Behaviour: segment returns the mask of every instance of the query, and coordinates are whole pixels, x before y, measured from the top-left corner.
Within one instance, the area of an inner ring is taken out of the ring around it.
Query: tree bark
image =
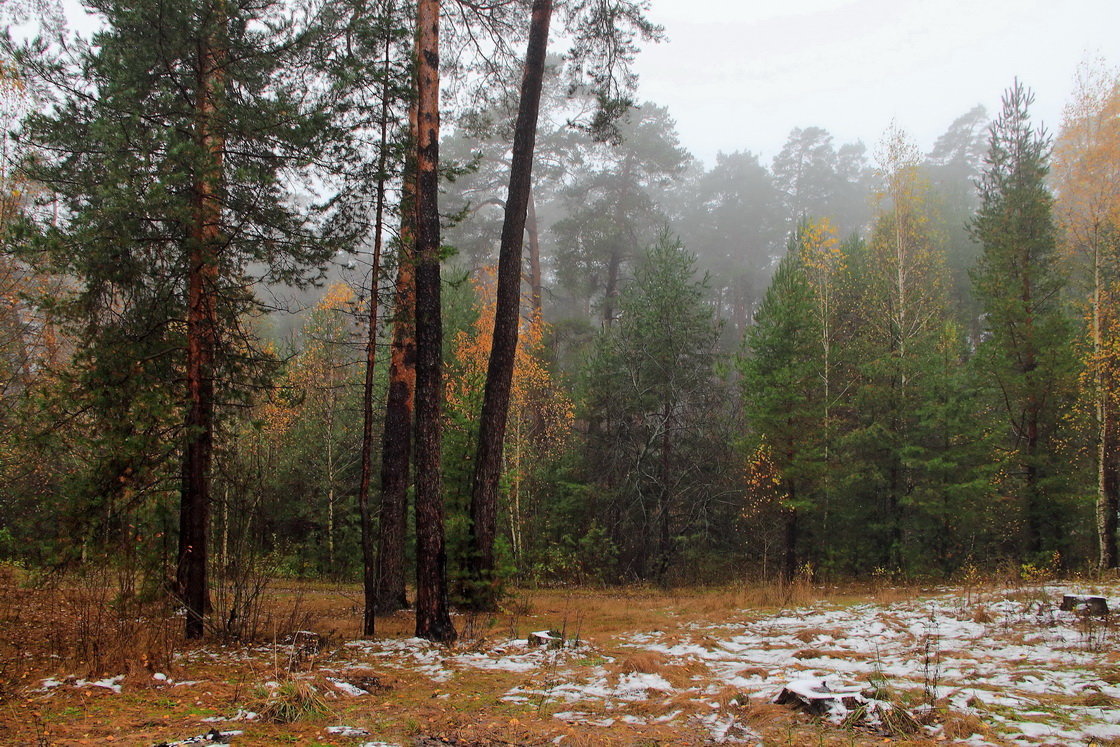
[[[374,636],[378,597],[377,588],[377,559],[374,552],[372,518],[369,507],[369,494],[372,472],[373,430],[373,397],[378,317],[379,285],[381,262],[388,143],[388,127],[390,96],[387,80],[382,87],[380,122],[380,146],[375,204],[374,239],[369,296],[369,309],[366,348],[366,362],[363,393],[363,426],[360,479],[358,498],[361,527],[361,541],[363,565],[363,584],[364,598],[362,631],[365,636]],[[387,34],[385,42],[384,70],[387,77],[390,65],[391,39]]]
[[[441,476],[442,327],[440,301],[440,229],[438,209],[439,73],[439,32],[440,0],[417,0],[418,70],[417,81],[418,127],[416,142],[417,181],[416,302],[416,418],[415,423],[417,574],[416,637],[440,642],[451,642],[457,637],[449,615]]]
[[[660,483],[658,513],[659,546],[656,573],[658,580],[664,583],[670,564],[672,547],[670,526],[673,497],[670,484],[672,443],[671,434],[672,402],[667,399],[663,403],[661,417],[662,423],[659,477]]]
[[[405,585],[405,538],[407,523],[407,491],[409,486],[416,384],[415,275],[414,245],[416,234],[416,160],[411,147],[405,163],[401,205],[401,222],[394,308],[394,331],[391,346],[388,389],[382,445],[381,494],[377,572],[377,613],[390,613],[408,606]],[[409,109],[409,141],[414,144],[417,131],[417,105],[414,97]]]
[[[796,578],[798,565],[797,556],[797,550],[799,535],[799,529],[798,514],[796,508],[790,508],[786,513],[784,525],[783,540],[783,553],[782,580],[786,583],[790,583]],[[789,489],[789,497],[791,501],[795,498],[792,485]]]
[[[1029,554],[1034,555],[1042,551],[1044,546],[1043,508],[1038,461],[1040,448],[1042,403],[1035,387],[1031,386],[1026,398],[1022,419],[1023,425],[1020,437],[1026,500],[1026,549]],[[1022,339],[1019,372],[1024,378],[1029,376],[1037,369],[1037,354],[1034,331],[1034,289],[1029,270],[1031,259],[1028,248],[1024,248],[1020,261],[1022,269],[1020,300],[1025,311],[1021,334]]]
[[[1099,552],[1099,566],[1102,571],[1117,568],[1117,523],[1120,506],[1120,467],[1117,463],[1118,455],[1117,430],[1112,399],[1116,382],[1111,370],[1112,358],[1106,354],[1105,327],[1113,320],[1114,311],[1105,312],[1105,301],[1103,259],[1098,237],[1093,253],[1094,277],[1092,312],[1093,361],[1096,406],[1097,438],[1098,493],[1096,511]]]
[[[510,177],[499,255],[494,328],[481,416],[471,492],[469,548],[467,563],[469,605],[476,609],[494,609],[497,601],[494,552],[499,482],[520,321],[522,255],[527,211],[530,199],[532,163],[553,0],[534,0],[514,139]]]
[[[381,487],[376,606],[379,613],[388,613],[407,607],[404,570],[407,515],[407,492],[409,484],[416,381],[415,296],[415,283],[412,253],[408,248],[414,237],[410,216],[402,217],[402,230],[395,293],[393,340],[391,344],[388,388],[382,444]]]
[[[1120,508],[1120,433],[1115,420],[1115,415],[1106,403],[1105,410],[1105,417],[1102,423],[1100,436],[1102,443],[1100,457],[1102,464],[1099,475],[1100,489],[1098,516],[1098,526],[1100,534],[1101,550],[1100,564],[1102,570],[1112,570],[1118,567],[1117,546],[1118,512]]]
[[[187,388],[186,442],[183,457],[177,578],[180,594],[186,608],[185,636],[190,640],[203,637],[205,616],[209,605],[207,567],[207,534],[209,515],[209,475],[212,456],[214,397],[214,362],[217,345],[217,298],[218,262],[221,245],[221,190],[224,142],[216,122],[217,98],[221,83],[222,53],[212,30],[206,34],[199,52],[195,109],[195,137],[200,163],[193,189],[192,222],[188,247],[186,376]],[[224,23],[224,16],[218,13],[216,23]]]

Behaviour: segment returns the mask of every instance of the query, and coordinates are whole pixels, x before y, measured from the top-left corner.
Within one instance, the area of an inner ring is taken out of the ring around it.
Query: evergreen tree
[[[42,47],[24,50],[22,63],[59,96],[51,112],[31,117],[27,134],[43,155],[27,171],[64,201],[66,220],[46,231],[41,243],[58,271],[77,279],[78,290],[59,307],[73,322],[83,350],[75,370],[79,390],[107,429],[99,434],[107,455],[95,464],[92,494],[104,496],[167,479],[166,467],[177,457],[181,464],[179,588],[187,607],[187,635],[200,637],[208,603],[207,534],[210,499],[209,477],[218,404],[246,398],[244,385],[264,371],[246,319],[262,309],[253,289],[260,282],[299,284],[307,268],[330,256],[317,240],[313,214],[293,198],[287,184],[312,182],[309,166],[337,134],[327,124],[328,101],[309,91],[306,79],[313,73],[307,56],[320,34],[300,22],[298,13],[273,3],[203,0],[174,4],[104,0],[92,4],[106,22],[91,44],[78,46],[74,68],[44,58]]]
[[[417,570],[416,635],[433,641],[452,642],[458,636],[449,615],[441,470],[443,375],[443,328],[441,314],[440,242],[440,220],[438,205],[440,112],[439,107],[440,68],[439,51],[440,0],[419,0],[416,6],[418,68],[416,78],[417,124],[414,144],[416,157],[415,226],[416,381],[414,438],[416,486],[415,506]]]
[[[625,113],[617,124],[618,140],[602,146],[601,152],[591,159],[598,166],[573,180],[565,196],[569,206],[568,216],[554,225],[559,242],[556,264],[558,283],[576,300],[582,302],[586,316],[590,318],[593,301],[598,301],[602,326],[611,326],[618,309],[618,294],[625,280],[627,265],[641,255],[641,248],[657,239],[653,228],[663,220],[654,199],[655,188],[681,172],[690,157],[679,145],[674,125],[665,109],[648,103]]]
[[[747,151],[728,154],[718,153],[714,168],[692,179],[683,180],[667,195],[673,204],[662,206],[669,212],[674,205],[680,217],[672,224],[680,229],[682,240],[697,254],[700,264],[710,271],[721,318],[728,319],[724,334],[738,345],[749,323],[752,310],[761,296],[772,269],[773,258],[780,254],[786,231],[777,189],[771,176],[755,155]]]
[[[972,291],[968,273],[979,257],[980,248],[967,227],[979,205],[975,184],[980,175],[986,143],[987,113],[983,106],[976,106],[953,121],[945,132],[935,142],[925,161],[924,170],[928,175],[940,214],[940,233],[944,235],[947,261],[951,281],[950,296],[959,319],[974,340],[978,340],[978,328],[981,311]]]
[[[706,515],[712,477],[707,470],[719,464],[705,448],[717,434],[719,408],[726,405],[714,368],[716,361],[714,346],[719,329],[705,300],[706,282],[694,279],[695,258],[665,235],[646,253],[633,278],[621,293],[619,323],[601,332],[587,368],[585,382],[587,416],[591,421],[587,444],[589,467],[609,496],[604,518],[610,538],[622,550],[623,573],[641,578],[665,578],[677,551],[675,538],[693,531],[692,518]]]
[[[815,298],[806,271],[803,252],[813,226],[806,220],[790,240],[788,250],[778,267],[745,339],[746,354],[741,362],[743,397],[749,431],[750,464],[773,470],[784,518],[782,575],[789,581],[798,567],[806,514],[811,514],[816,507],[824,459],[824,393],[820,375],[823,365],[819,319],[815,313]]]
[[[854,375],[849,381],[843,434],[837,443],[845,469],[840,485],[844,501],[843,517],[849,528],[849,559],[855,568],[866,569],[869,561],[890,572],[915,570],[926,557],[914,549],[925,542],[931,500],[945,490],[945,474],[934,479],[934,461],[953,459],[949,437],[942,431],[947,415],[940,409],[950,404],[942,397],[945,349],[956,350],[948,319],[947,275],[944,255],[916,149],[901,132],[892,129],[885,138],[879,159],[882,183],[878,215],[870,241],[852,258],[850,340],[847,350]]]
[[[1045,183],[1050,152],[1050,137],[1032,127],[1028,111],[1034,97],[1018,80],[1004,95],[1001,113],[991,128],[984,172],[980,182],[981,206],[971,228],[984,249],[973,276],[977,294],[985,309],[985,338],[978,352],[985,372],[994,382],[992,395],[1003,404],[1004,449],[1007,456],[1004,489],[1018,500],[1023,524],[1023,548],[1033,560],[1048,560],[1053,552],[1066,552],[1072,516],[1065,484],[1069,476],[1062,454],[1062,413],[1069,399],[1073,369],[1069,322],[1060,297],[1065,281],[1058,267],[1055,228],[1051,213],[1053,199]]]

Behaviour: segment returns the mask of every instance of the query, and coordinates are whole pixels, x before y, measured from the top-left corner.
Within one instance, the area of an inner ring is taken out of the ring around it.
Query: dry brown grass
[[[976,623],[987,624],[994,622],[995,619],[988,608],[980,603],[971,608],[971,620]]]
[[[794,637],[803,643],[810,643],[820,638],[826,637],[834,639],[838,637],[844,637],[844,632],[833,628],[806,628],[797,632]]]
[[[1078,704],[1090,707],[1115,708],[1120,705],[1120,699],[1098,691],[1091,691],[1082,694],[1077,700]]]
[[[856,661],[866,661],[876,658],[873,653],[842,649],[827,649],[810,647],[796,651],[792,655],[792,657],[799,660],[825,658]]]
[[[329,714],[329,710],[320,690],[311,682],[295,679],[286,679],[277,687],[261,695],[259,700],[253,705],[263,721],[275,724],[288,724],[302,721],[319,719]]]
[[[977,715],[948,712],[943,717],[943,727],[942,734],[949,740],[966,740],[974,734],[985,735],[991,733],[989,728]]]
[[[0,649],[7,638],[10,653],[30,649],[34,658],[0,658],[0,677],[12,680],[11,708],[0,708],[0,726],[15,744],[33,744],[47,730],[51,744],[80,744],[82,739],[138,744],[201,734],[201,716],[230,715],[266,699],[259,686],[270,679],[285,682],[288,654],[285,638],[293,629],[310,628],[327,642],[303,661],[291,680],[316,685],[332,716],[306,710],[291,724],[231,723],[225,727],[246,730],[245,744],[353,744],[324,733],[326,723],[344,723],[368,729],[375,740],[411,744],[420,734],[460,740],[461,744],[547,744],[562,736],[565,745],[706,744],[712,737],[694,715],[732,715],[761,734],[766,744],[881,744],[883,736],[840,730],[727,687],[714,692],[703,687],[714,680],[705,662],[638,650],[627,644],[635,631],[658,631],[662,643],[685,642],[715,647],[722,632],[698,632],[690,623],[713,624],[733,631],[771,610],[829,602],[837,604],[907,598],[915,592],[898,586],[855,584],[829,589],[802,582],[791,585],[745,585],[707,589],[550,590],[519,593],[507,603],[504,613],[476,619],[474,649],[549,627],[594,643],[593,649],[575,652],[555,668],[524,673],[458,668],[450,683],[437,683],[421,670],[382,667],[387,660],[371,657],[361,660],[341,643],[358,637],[362,599],[356,587],[286,581],[271,586],[264,613],[271,622],[266,638],[281,641],[267,646],[220,648],[211,640],[200,650],[177,639],[181,618],[169,618],[174,645],[192,656],[175,659],[174,678],[201,681],[198,685],[173,687],[156,684],[145,667],[92,672],[100,676],[128,672],[122,697],[97,688],[60,687],[48,693],[35,693],[39,676],[85,672],[71,667],[77,658],[51,659],[50,651],[73,648],[77,630],[72,620],[54,628],[51,615],[63,608],[64,588],[28,589],[0,580]],[[650,691],[648,699],[611,708],[587,700],[573,704],[547,698],[522,704],[501,700],[514,687],[545,690],[563,678],[600,677],[604,669],[612,682],[629,673],[660,674],[677,692]],[[378,619],[377,638],[411,638],[415,619],[408,611]],[[805,652],[828,656],[830,646],[819,637],[844,638],[844,631],[823,628],[800,632]],[[563,710],[587,711],[589,719],[615,718],[611,728],[561,721],[552,715]],[[975,717],[948,714],[945,735],[973,729],[986,731]],[[373,693],[355,698],[339,695],[323,676],[339,677]],[[771,670],[758,665],[739,672],[744,677],[771,675]],[[645,718],[646,724],[625,724],[618,719],[622,712]],[[680,710],[671,723],[657,720]],[[907,744],[928,744],[914,736]],[[464,643],[447,655],[468,650]],[[1120,663],[1102,653],[1102,662]]]
[[[687,688],[695,685],[696,678],[711,674],[707,665],[698,660],[690,660],[683,662],[673,662],[665,655],[655,651],[641,650],[629,653],[615,662],[607,666],[607,670],[617,678],[619,675],[635,673],[656,674],[661,676],[677,689]]]

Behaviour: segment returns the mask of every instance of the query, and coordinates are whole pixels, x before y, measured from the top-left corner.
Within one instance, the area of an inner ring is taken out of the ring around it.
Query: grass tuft
[[[255,709],[264,721],[277,724],[286,724],[323,718],[330,713],[326,703],[311,683],[300,680],[287,680],[271,691]]]

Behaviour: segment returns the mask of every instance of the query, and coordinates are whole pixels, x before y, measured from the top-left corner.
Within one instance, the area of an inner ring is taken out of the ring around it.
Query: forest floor
[[[275,643],[186,645],[179,636],[182,620],[114,615],[114,599],[87,583],[28,584],[20,572],[0,574],[0,743],[14,745],[94,744],[157,745],[199,736],[198,744],[263,745],[640,745],[765,744],[769,745],[966,744],[1120,744],[1120,635],[1112,619],[1058,610],[1063,593],[1103,594],[1114,609],[1120,604],[1120,583],[1079,581],[898,588],[880,584],[823,589],[806,584],[697,590],[585,589],[516,592],[500,615],[455,618],[461,641],[447,648],[411,638],[412,619],[408,612],[380,619],[377,638],[359,639],[360,592],[354,587],[274,582],[257,627],[275,631]],[[849,690],[814,714],[774,699],[792,681],[796,690]],[[530,633],[548,630],[563,644],[530,645]]]

